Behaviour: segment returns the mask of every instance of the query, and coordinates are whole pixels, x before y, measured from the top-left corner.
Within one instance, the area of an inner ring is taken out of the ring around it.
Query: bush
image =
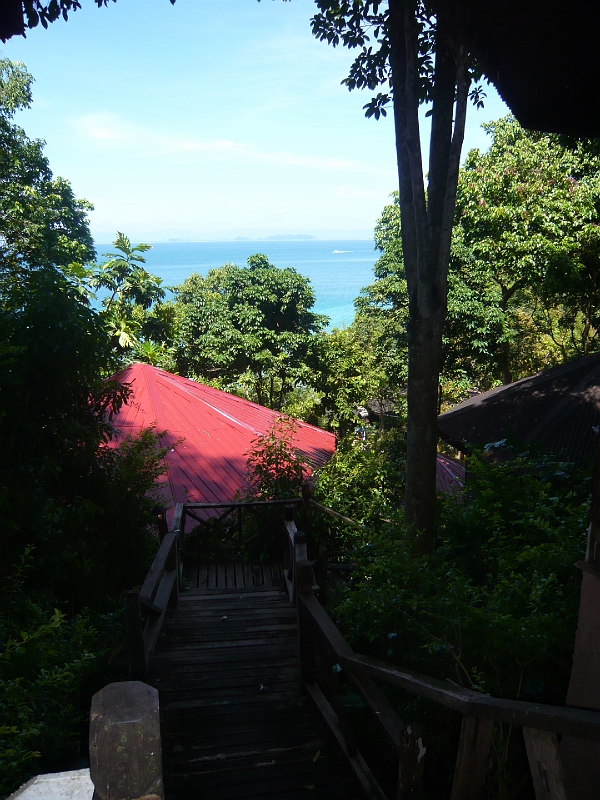
[[[467,490],[461,501],[449,496],[440,497],[437,528],[438,546],[431,556],[415,554],[412,539],[400,525],[388,525],[364,535],[361,548],[361,570],[335,610],[340,626],[357,650],[433,676],[449,678],[465,687],[503,697],[558,704],[564,703],[569,678],[578,608],[580,577],[573,563],[584,555],[591,486],[589,475],[551,460],[513,451],[511,460],[491,464],[479,455],[469,459]],[[497,759],[496,780],[506,788],[509,753],[506,744],[509,730],[499,727],[494,737]]]
[[[405,435],[403,429],[380,430],[373,426],[368,426],[366,439],[363,443],[353,434],[348,434],[339,440],[334,457],[318,472],[315,490],[315,500],[365,525],[367,530],[378,530],[386,519],[402,519],[402,506],[404,497]],[[363,543],[364,534],[342,523],[316,513],[315,534],[322,543],[331,546],[351,547]]]
[[[81,727],[86,715],[82,713],[80,694],[83,682],[101,650],[98,632],[91,624],[87,614],[83,613],[70,620],[60,611],[33,602],[24,591],[25,573],[32,568],[32,548],[28,546],[10,575],[0,605],[0,640],[4,644],[0,656],[0,795],[9,794],[33,773],[55,768],[60,764],[81,756]]]

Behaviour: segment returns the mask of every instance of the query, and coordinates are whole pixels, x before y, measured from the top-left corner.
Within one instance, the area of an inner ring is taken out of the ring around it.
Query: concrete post
[[[93,800],[164,800],[158,691],[138,680],[109,684],[93,696],[90,717],[90,775],[95,788]]]

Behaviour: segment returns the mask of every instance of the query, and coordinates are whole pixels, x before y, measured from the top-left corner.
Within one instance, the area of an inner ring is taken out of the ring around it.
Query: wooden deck
[[[297,621],[295,607],[273,585],[221,586],[217,569],[215,585],[182,593],[178,608],[169,611],[151,666],[151,682],[159,689],[166,800],[218,800],[230,798],[353,800],[365,796],[330,741],[308,700],[300,692]],[[233,572],[223,571],[225,581],[238,577],[234,564]],[[274,583],[272,567],[260,575]]]
[[[236,590],[251,590],[257,588],[280,589],[284,584],[283,572],[280,564],[276,562],[246,563],[228,561],[220,563],[208,562],[193,563],[185,568],[185,579],[192,590],[212,592],[219,589]]]

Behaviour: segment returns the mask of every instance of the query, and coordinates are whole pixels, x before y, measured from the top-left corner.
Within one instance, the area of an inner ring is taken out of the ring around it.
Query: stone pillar
[[[137,681],[127,681],[108,685],[92,697],[90,720],[90,775],[95,788],[93,800],[164,800],[158,691],[144,683]]]

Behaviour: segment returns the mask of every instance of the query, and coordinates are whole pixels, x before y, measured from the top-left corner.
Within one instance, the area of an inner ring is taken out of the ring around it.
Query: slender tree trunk
[[[443,20],[438,20],[436,32],[436,55],[428,188],[426,197],[423,171],[418,113],[419,101],[416,4],[408,0],[390,0],[390,59],[394,100],[394,116],[399,179],[402,244],[409,299],[408,344],[408,402],[405,520],[413,527],[421,553],[433,550],[436,482],[438,388],[441,359],[442,336],[447,304],[447,276],[460,156],[463,137],[469,84],[462,50],[454,48]]]

